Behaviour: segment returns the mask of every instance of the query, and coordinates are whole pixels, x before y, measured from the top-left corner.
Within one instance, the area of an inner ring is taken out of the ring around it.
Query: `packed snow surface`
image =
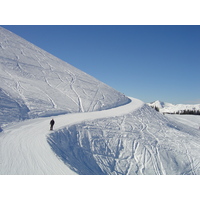
[[[84,113],[76,113],[57,116],[54,117],[56,124],[53,132],[48,131],[50,118],[41,118],[28,120],[8,126],[4,130],[0,135],[0,145],[1,149],[0,160],[0,174],[142,174],[200,174],[200,160],[199,156],[200,144],[200,134],[197,127],[191,127],[178,122],[173,121],[154,110],[139,100],[131,98],[131,103],[120,107],[107,110]]]
[[[55,122],[56,122],[55,126],[54,131],[59,138],[53,142],[51,135],[54,135],[49,130],[49,123],[52,118],[39,118],[25,121],[11,125],[5,128],[4,132],[0,133],[0,145],[1,149],[0,160],[0,174],[75,174],[75,172],[69,169],[55,154],[50,147],[47,141],[50,140],[54,147],[60,148],[59,144],[55,144],[59,141],[64,144],[69,143],[56,133],[66,129],[67,124],[69,128],[73,124],[79,123],[88,120],[93,120],[101,118],[108,118],[108,117],[121,115],[130,111],[134,111],[143,105],[143,102],[135,99],[131,103],[124,106],[103,111],[83,113],[68,114],[54,117]],[[71,143],[70,145],[75,147],[79,144]],[[72,133],[72,138],[76,136],[76,132]],[[69,161],[73,161],[78,158],[74,157]],[[84,169],[84,163],[80,167]],[[88,165],[90,165],[90,160],[88,160]],[[69,149],[71,147],[65,146]],[[69,166],[72,168],[74,166]]]

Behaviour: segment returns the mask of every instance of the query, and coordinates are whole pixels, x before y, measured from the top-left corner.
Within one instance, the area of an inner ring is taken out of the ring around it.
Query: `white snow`
[[[191,127],[191,128],[200,129],[200,115],[171,115],[170,114],[166,115],[168,118],[177,122],[179,122],[183,124],[185,124]]]
[[[12,122],[32,118],[44,116],[49,116],[67,113],[80,112],[86,112],[98,110],[102,110],[128,103],[129,99],[123,94],[117,91],[89,75],[83,72],[43,50],[14,34],[0,27],[0,99],[1,97],[0,106],[1,110],[0,115],[0,126]]]
[[[150,106],[159,108],[159,111],[163,113],[175,113],[180,112],[178,113],[183,113],[184,110],[195,111],[200,111],[200,104],[173,104],[165,102],[157,101],[156,101],[152,103],[148,103],[149,106],[150,104]]]
[[[131,98],[131,103],[120,107],[107,110],[84,113],[77,113],[62,115],[53,118],[56,122],[54,132],[48,131],[50,118],[41,118],[28,120],[8,126],[4,130],[0,135],[0,143],[1,149],[0,164],[1,162],[0,174],[200,174],[200,161],[199,157],[200,139],[200,134],[197,127],[193,127],[171,121],[167,118],[152,109],[139,100]]]
[[[127,97],[119,92],[81,71],[6,30],[0,27],[0,146],[0,175],[39,174],[57,175],[68,174],[127,174],[148,175],[153,174],[157,175],[178,174],[200,174],[200,159],[199,155],[200,143],[199,116],[163,115],[137,99]],[[49,122],[53,117],[55,121],[54,131],[49,131]],[[173,107],[173,105],[159,102],[160,107]]]
[[[0,145],[1,149],[0,156],[0,174],[65,174],[77,174],[69,169],[61,160],[57,158],[47,142],[47,138],[51,132],[49,130],[49,123],[51,118],[38,118],[36,119],[28,120],[18,123],[9,126],[4,129],[4,132],[0,133]],[[113,116],[117,116],[125,114],[140,108],[144,103],[134,98],[131,103],[120,107],[102,111],[91,112],[85,113],[78,113],[56,116],[54,118],[55,122],[56,122],[54,130],[57,131],[63,127],[78,123],[87,120],[93,120],[103,118],[107,118]]]

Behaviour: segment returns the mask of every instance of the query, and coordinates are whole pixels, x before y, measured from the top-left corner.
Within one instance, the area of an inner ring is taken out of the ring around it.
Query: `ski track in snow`
[[[198,129],[189,127],[187,125],[176,123],[145,105],[144,105],[139,109],[135,110],[121,116],[95,120],[82,123],[60,130],[50,135],[49,142],[52,148],[59,157],[75,171],[79,174],[139,174],[143,175],[150,174],[160,175],[171,174],[200,174],[199,149],[200,140]],[[91,163],[88,167],[87,163]]]
[[[88,139],[88,145],[92,152],[90,152],[86,149],[87,152],[92,153],[100,168],[96,166],[96,171],[90,170],[86,173],[91,174],[152,174],[161,175],[173,173],[173,170],[169,172],[166,168],[165,158],[160,153],[161,147],[168,148],[168,152],[172,152],[176,153],[177,149],[183,156],[185,155],[187,169],[181,169],[180,174],[198,174],[200,163],[196,158],[197,153],[200,147],[200,143],[192,138],[187,145],[187,140],[197,132],[191,131],[192,127],[181,124],[178,121],[175,123],[171,121],[174,116],[168,116],[168,118],[156,113],[154,119],[152,116],[152,111],[148,108],[140,101],[132,98],[132,102],[126,105],[107,110],[85,113],[77,113],[58,116],[54,117],[56,122],[55,129],[55,134],[59,136],[59,131],[66,127],[70,127],[74,124],[79,124],[84,121],[92,120],[93,126],[85,122],[88,131],[86,137],[85,133],[80,131],[77,136],[81,148],[85,149],[85,143]],[[87,171],[81,171],[78,166],[67,165],[63,160],[62,155],[56,154],[52,151],[52,147],[47,142],[53,133],[48,131],[48,127],[50,118],[37,118],[39,119],[28,120],[8,126],[0,135],[0,144],[1,148],[0,157],[0,174],[76,174],[75,171],[79,174],[83,174]],[[93,128],[103,131],[102,137],[89,131]],[[171,165],[176,169],[180,166],[179,161],[175,157]],[[187,137],[178,132],[181,128],[185,131],[192,134]],[[49,140],[55,143],[52,145],[59,147],[55,140]],[[68,154],[65,149],[60,149],[63,153]],[[179,121],[184,121],[185,117],[183,116]],[[174,129],[171,133],[169,126]],[[18,81],[18,88],[22,87]],[[70,135],[74,135],[73,130]],[[73,140],[72,145],[76,144]],[[178,148],[173,149],[176,145]],[[192,146],[194,150],[191,152]]]
[[[166,117],[158,113],[139,100],[131,98],[131,103],[108,110],[84,113],[76,113],[58,116],[54,117],[56,122],[54,132],[48,131],[50,118],[39,118],[25,121],[6,127],[0,135],[0,174],[85,174],[138,174],[142,175],[151,174],[159,175],[172,174],[200,174],[200,162],[198,158],[200,146],[200,139],[198,129],[190,127],[179,122],[172,121],[172,116]]]
[[[71,170],[55,155],[47,142],[47,136],[52,132],[48,131],[50,118],[38,118],[36,119],[28,120],[8,126],[0,135],[0,144],[1,148],[0,157],[0,174],[77,174]],[[59,116],[54,117],[56,122],[55,127],[55,131],[63,127],[70,126],[73,124],[80,123],[81,121],[90,120],[121,115],[125,114],[129,112],[137,109],[143,105],[143,102],[132,98],[132,102],[126,105],[115,108],[108,110],[85,113],[78,113],[70,114]]]
[[[69,74],[71,77],[70,86],[71,90],[75,93],[78,99],[78,104],[80,109],[79,112],[84,112],[83,105],[82,104],[82,100],[80,96],[76,90],[75,90],[74,86],[73,86],[76,81],[76,76],[71,72],[69,72]]]

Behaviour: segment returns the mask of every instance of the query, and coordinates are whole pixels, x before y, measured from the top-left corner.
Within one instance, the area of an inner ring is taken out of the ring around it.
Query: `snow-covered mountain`
[[[200,104],[174,104],[163,102],[157,100],[157,101],[150,103],[148,103],[148,105],[155,108],[155,107],[159,109],[160,112],[164,113],[179,114],[183,114],[185,112],[192,112],[194,114],[198,113],[199,115],[200,113]],[[188,114],[190,113],[186,113],[184,114]]]
[[[140,100],[127,97],[101,82],[28,42],[5,29],[0,28],[0,124],[8,124],[0,130],[0,174],[115,174],[124,175],[135,174],[139,175],[154,174],[158,175],[177,174],[200,174],[200,159],[199,155],[200,147],[199,116],[194,116],[190,118],[180,115],[169,115],[162,115]],[[54,131],[49,131],[49,123],[53,115],[55,122]],[[159,102],[158,106],[165,107],[164,103]],[[20,122],[8,123],[20,120]]]
[[[86,112],[98,110],[102,110],[114,107],[128,103],[130,100],[119,92],[67,63],[59,59],[34,45],[9,31],[0,27],[0,125],[6,123],[39,116],[44,116],[57,115],[63,113],[82,112]]]

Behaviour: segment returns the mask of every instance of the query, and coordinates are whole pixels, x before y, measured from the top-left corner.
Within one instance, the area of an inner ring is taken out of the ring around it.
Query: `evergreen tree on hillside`
[[[159,112],[159,108],[155,106],[155,110],[158,112]]]

